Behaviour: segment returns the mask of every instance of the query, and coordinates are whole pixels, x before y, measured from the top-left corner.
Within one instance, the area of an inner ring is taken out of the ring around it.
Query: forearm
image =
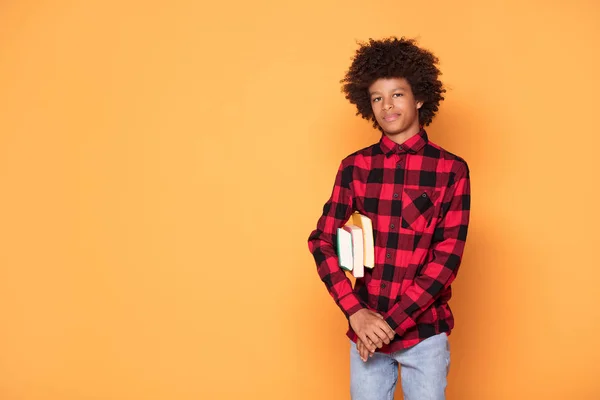
[[[348,278],[343,270],[339,267],[337,254],[333,242],[333,237],[318,229],[309,236],[309,248],[314,257],[318,273],[329,293],[340,308],[343,311],[347,318],[357,311],[365,307],[353,290],[351,282]]]
[[[353,291],[351,282],[339,265],[338,257],[335,245],[338,228],[342,227],[348,220],[353,210],[353,196],[350,183],[352,179],[351,173],[353,169],[346,167],[342,163],[339,168],[336,177],[334,186],[330,197],[324,205],[322,214],[318,220],[316,228],[311,233],[308,239],[308,247],[314,258],[319,276],[324,283],[329,293],[347,318],[365,306]]]
[[[384,316],[387,322],[394,331],[401,336],[416,325],[416,321],[420,315],[430,307],[444,290],[448,288],[455,279],[460,265],[465,241],[455,239],[441,242],[432,251],[435,255],[431,258],[437,261],[426,264],[422,271],[405,291],[400,298]],[[443,251],[444,247],[453,247],[451,252]]]

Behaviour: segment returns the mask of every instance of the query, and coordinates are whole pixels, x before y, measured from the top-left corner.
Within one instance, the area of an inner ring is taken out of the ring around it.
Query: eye
[[[377,98],[373,98],[372,101],[373,102],[375,102],[380,101],[381,97],[375,97]]]
[[[401,93],[396,93],[392,96],[403,96],[403,94]]]

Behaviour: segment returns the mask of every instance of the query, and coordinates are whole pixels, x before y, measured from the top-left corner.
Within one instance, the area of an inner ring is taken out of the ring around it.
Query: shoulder
[[[381,153],[381,148],[377,142],[373,144],[353,152],[343,157],[339,165],[338,173],[341,177],[341,183],[343,186],[350,187],[351,183],[355,180],[356,176],[361,176],[369,171],[371,167],[373,157],[379,153]]]
[[[443,165],[444,170],[452,174],[457,174],[469,176],[469,166],[467,161],[462,157],[448,150],[433,142],[429,141],[426,146],[424,153],[425,157],[433,157],[438,158]]]
[[[371,159],[375,156],[383,154],[380,146],[378,141],[368,146],[355,151],[347,155],[342,159],[341,163],[342,167],[367,167],[371,164]]]

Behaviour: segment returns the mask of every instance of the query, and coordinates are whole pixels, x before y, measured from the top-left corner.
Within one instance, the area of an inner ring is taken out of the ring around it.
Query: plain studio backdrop
[[[599,257],[598,124],[600,9],[598,1],[431,1],[427,2],[351,1],[58,1],[1,1],[0,10],[0,398],[5,400],[349,399],[348,348],[345,319],[320,282],[306,241],[331,190],[338,163],[345,155],[379,140],[379,135],[342,96],[339,83],[360,41],[393,35],[413,37],[438,56],[448,93],[429,131],[432,140],[469,161],[472,180],[472,221],[464,258],[450,304],[455,313],[448,400],[599,399]]]

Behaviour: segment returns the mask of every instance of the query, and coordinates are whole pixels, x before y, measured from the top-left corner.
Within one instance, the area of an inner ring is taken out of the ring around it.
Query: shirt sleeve
[[[366,306],[353,291],[352,284],[350,280],[339,266],[336,247],[337,229],[347,222],[353,211],[353,196],[351,186],[353,171],[353,166],[342,162],[338,168],[332,193],[323,207],[322,215],[318,219],[316,229],[312,231],[308,239],[308,245],[316,263],[318,274],[336,303],[348,318],[353,314]]]
[[[385,320],[396,333],[401,336],[416,325],[415,321],[435,300],[438,295],[451,284],[456,277],[462,257],[467,235],[470,210],[470,185],[469,170],[467,164],[463,162],[454,175],[455,178],[444,199],[443,210],[447,210],[436,227],[429,256],[427,259],[431,261],[424,265],[421,272],[401,297],[384,316]]]

